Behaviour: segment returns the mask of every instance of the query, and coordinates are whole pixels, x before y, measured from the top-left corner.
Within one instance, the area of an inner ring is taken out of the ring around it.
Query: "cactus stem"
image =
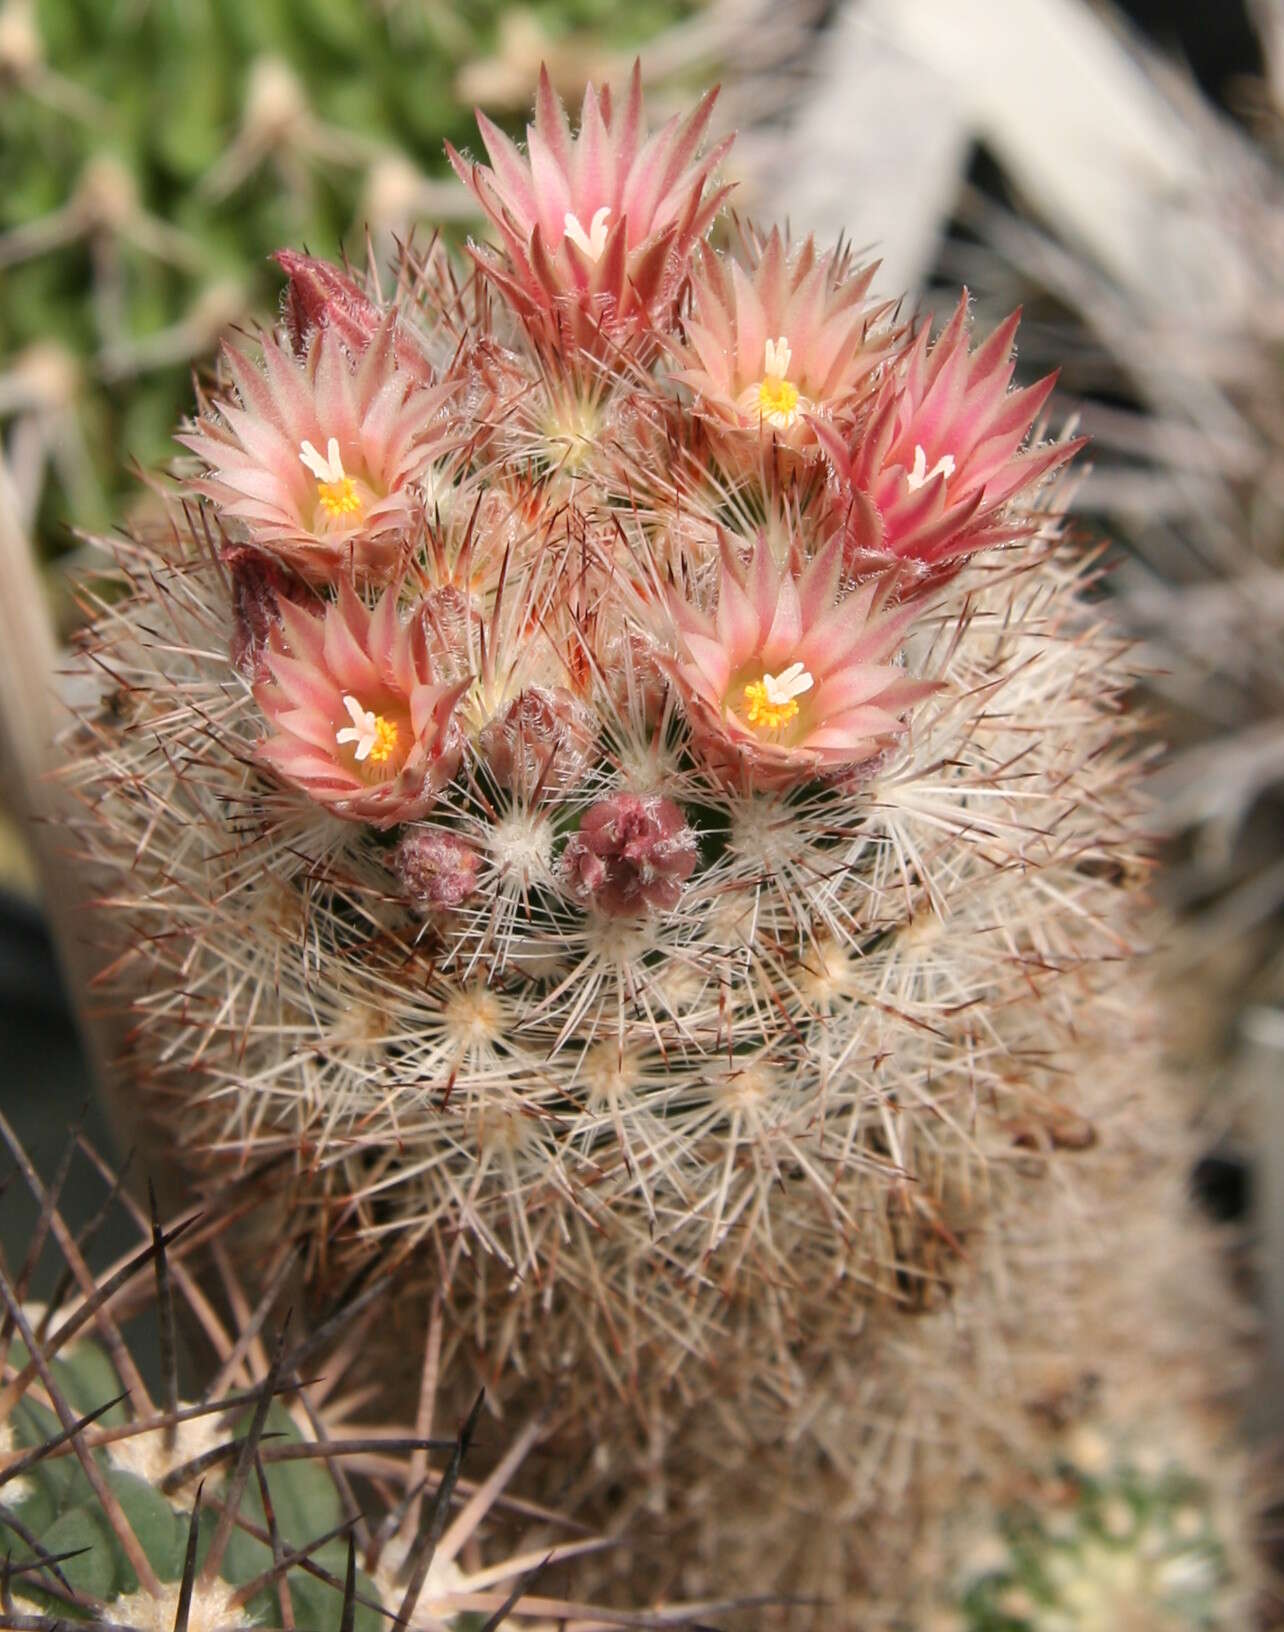
[[[113,1408],[128,1398],[128,1392],[123,1392],[108,1400],[38,1446],[4,1463],[0,1468],[0,1487],[28,1472],[46,1458],[56,1453]]]
[[[4,1612],[4,1627],[13,1628],[35,1621],[36,1617],[19,1617],[15,1611],[10,1583],[13,1576],[29,1572],[51,1576],[57,1584],[56,1590],[42,1580],[42,1590],[51,1596],[64,1597],[68,1604],[82,1611],[86,1606],[86,1595],[76,1593],[59,1567],[63,1563],[83,1555],[87,1548],[75,1548],[54,1554],[46,1551],[28,1529],[5,1510],[5,1523],[33,1552],[34,1558],[14,1565],[7,1554],[0,1566],[0,1606]],[[66,1626],[66,1621],[50,1618],[43,1622],[54,1632]],[[95,1607],[91,1599],[88,1607]]]
[[[229,1602],[232,1607],[242,1608],[256,1595],[283,1578],[291,1569],[307,1566],[313,1554],[336,1539],[351,1535],[354,1520],[346,1518],[326,1532],[298,1548],[280,1551],[274,1525],[262,1532],[257,1526],[242,1524],[248,1533],[266,1537],[276,1556],[270,1567],[236,1589]],[[317,1572],[331,1584],[337,1585],[336,1579],[325,1572]],[[376,1600],[362,1600],[375,1610],[380,1607]]]

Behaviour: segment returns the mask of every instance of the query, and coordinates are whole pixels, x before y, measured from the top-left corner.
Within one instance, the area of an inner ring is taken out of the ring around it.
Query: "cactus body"
[[[104,708],[83,721],[76,776],[87,797],[83,836],[126,949],[115,971],[134,984],[139,1086],[177,1144],[212,1161],[292,1154],[317,1229],[338,1213],[376,1250],[411,1250],[445,1298],[453,1334],[509,1398],[567,1396],[603,1446],[584,1484],[597,1512],[646,1507],[670,1526],[638,1567],[669,1590],[793,1592],[799,1551],[820,1548],[815,1593],[846,1614],[879,1561],[855,1527],[878,1501],[919,1503],[928,1469],[955,1483],[994,1447],[993,1423],[945,1398],[937,1361],[953,1347],[981,1395],[1006,1369],[1025,1400],[1052,1358],[1021,1335],[1019,1298],[1058,1286],[1070,1325],[1114,1236],[1089,1226],[1174,1146],[1143,986],[1132,976],[1144,855],[1139,770],[1124,720],[1128,657],[1093,612],[1094,557],[1059,535],[1057,474],[1075,447],[1041,435],[1050,379],[1011,389],[1014,319],[974,341],[964,299],[944,325],[904,326],[845,255],[746,229],[726,255],[702,238],[720,195],[703,104],[644,143],[639,82],[588,98],[577,136],[544,78],[528,158],[485,126],[491,168],[453,155],[501,240],[460,267],[440,245],[401,264],[392,296],[291,254],[283,327],[256,358],[229,349],[224,380],[184,437],[203,465],[182,474],[168,529],[138,538],[120,557],[137,590],[99,625]],[[815,1475],[790,1494],[792,1457]]]

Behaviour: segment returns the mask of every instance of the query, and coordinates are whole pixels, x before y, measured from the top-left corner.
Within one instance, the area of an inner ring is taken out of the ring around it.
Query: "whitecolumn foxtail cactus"
[[[901,321],[845,256],[746,228],[730,251],[705,239],[720,197],[700,112],[647,138],[636,80],[623,98],[590,89],[576,135],[545,85],[526,157],[487,134],[493,167],[456,160],[500,232],[462,268],[439,243],[404,259],[392,293],[290,253],[282,332],[264,340],[260,367],[236,356],[184,435],[199,464],[177,470],[169,530],[120,547],[132,594],[104,605],[93,651],[106,696],[75,737],[85,848],[104,874],[105,930],[122,938],[112,973],[134,1000],[136,1093],[191,1161],[208,1169],[288,1152],[321,1228],[333,1211],[367,1237],[419,1249],[490,1375],[567,1388],[602,1441],[603,1485],[662,1492],[672,1426],[751,1379],[757,1400],[730,1413],[741,1444],[782,1444],[828,1358],[947,1299],[973,1242],[1016,1239],[1038,1196],[1031,1165],[1069,1187],[1139,1091],[1118,1076],[1145,1029],[1145,1006],[1118,983],[1136,940],[1130,886],[1142,870],[1135,771],[1119,716],[1131,675],[1091,612],[1092,558],[1057,534],[1057,475],[1077,445],[1040,424],[1051,381],[1012,390],[1014,321],[974,338],[964,297],[943,330]],[[715,1591],[720,1507],[697,1542]]]

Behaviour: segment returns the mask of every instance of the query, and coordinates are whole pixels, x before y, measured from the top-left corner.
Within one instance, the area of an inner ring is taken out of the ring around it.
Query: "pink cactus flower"
[[[580,345],[591,344],[596,333],[667,326],[692,254],[724,200],[727,189],[708,189],[710,175],[730,147],[730,137],[699,156],[717,92],[709,92],[685,121],[677,116],[646,138],[639,64],[635,64],[624,104],[618,108],[610,87],[586,89],[577,135],[571,134],[565,110],[542,69],[526,156],[479,110],[476,116],[492,167],[467,161],[447,143],[449,159],[494,226],[504,248],[503,256],[475,247],[477,261],[525,316],[550,319]]]
[[[882,324],[892,306],[871,306],[868,295],[876,264],[849,273],[846,254],[818,254],[811,238],[791,253],[779,230],[773,230],[765,244],[750,243],[748,267],[701,245],[701,264],[693,279],[693,312],[683,323],[683,339],[672,348],[676,365],[671,376],[694,392],[697,410],[719,427],[738,433],[742,445],[749,434],[754,445],[763,433],[792,450],[817,449],[814,422],[849,406],[870,388],[871,378],[889,354],[897,334]]]
[[[698,842],[681,809],[672,801],[656,795],[615,794],[595,804],[584,814],[578,831],[568,840],[559,863],[559,877],[572,898],[609,916],[636,915],[649,909],[671,910],[679,900],[684,884],[694,871],[698,857]]]
[[[229,346],[224,350],[235,394],[212,405],[180,441],[203,459],[210,473],[192,485],[211,500],[226,531],[242,531],[250,543],[285,562],[312,583],[326,584],[346,570],[362,581],[386,582],[396,571],[422,514],[419,484],[448,441],[452,430],[444,412],[454,385],[423,387],[396,363],[392,317],[388,318],[355,364],[334,329],[318,328],[301,363],[268,338],[263,345],[263,368]]]
[[[459,907],[473,894],[477,883],[479,860],[476,850],[446,830],[425,825],[412,827],[399,841],[392,854],[391,865],[406,898],[423,912],[443,912]]]
[[[288,602],[279,603],[280,627],[271,634],[266,659],[267,677],[253,692],[275,733],[260,744],[258,754],[263,763],[336,815],[382,829],[421,818],[459,765],[463,734],[452,715],[470,679],[441,682],[433,670],[422,617],[399,620],[396,589],[387,590],[372,611],[364,604],[348,581],[340,580],[337,599],[316,616]]]
[[[1021,449],[1055,384],[1055,373],[1022,390],[1008,390],[1013,370],[1012,346],[1021,313],[1015,311],[974,351],[969,351],[969,320],[966,290],[947,327],[932,344],[926,323],[901,361],[890,371],[852,435],[819,423],[815,428],[833,464],[847,537],[846,567],[859,575],[904,564],[933,583],[948,575],[977,550],[1021,537],[1031,529],[1008,502],[1067,461],[1082,444],[1082,439]]]
[[[667,593],[675,653],[668,666],[690,723],[695,753],[722,779],[750,788],[784,788],[851,769],[877,757],[905,730],[904,711],[934,688],[911,678],[892,660],[914,614],[911,607],[886,610],[887,584],[873,581],[844,596],[841,589],[843,537],[836,534],[809,563],[779,566],[765,537],[758,537],[745,567],[724,539],[716,606],[711,614],[684,600],[675,589]]]

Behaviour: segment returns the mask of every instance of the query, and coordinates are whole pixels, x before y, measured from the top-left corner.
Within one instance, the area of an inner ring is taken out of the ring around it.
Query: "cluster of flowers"
[[[846,254],[740,228],[729,252],[708,241],[726,193],[713,178],[727,144],[703,150],[713,97],[648,136],[637,70],[623,97],[589,88],[575,134],[545,75],[525,155],[479,115],[491,165],[450,158],[494,228],[498,247],[472,247],[473,276],[461,281],[440,245],[409,261],[398,300],[387,302],[336,266],[289,251],[277,257],[288,277],[281,327],[254,358],[228,347],[225,383],[181,439],[206,467],[192,485],[214,511],[234,592],[233,658],[269,725],[257,754],[284,794],[396,839],[388,864],[409,898],[438,919],[456,912],[491,881],[552,888],[582,911],[613,917],[671,912],[712,842],[692,811],[727,794],[854,786],[905,731],[934,678],[906,661],[915,623],[970,556],[1029,531],[1014,501],[1069,457],[1073,443],[1025,446],[1054,381],[1010,390],[1015,315],[973,349],[965,296],[937,338],[869,297],[875,268],[853,269]]]

